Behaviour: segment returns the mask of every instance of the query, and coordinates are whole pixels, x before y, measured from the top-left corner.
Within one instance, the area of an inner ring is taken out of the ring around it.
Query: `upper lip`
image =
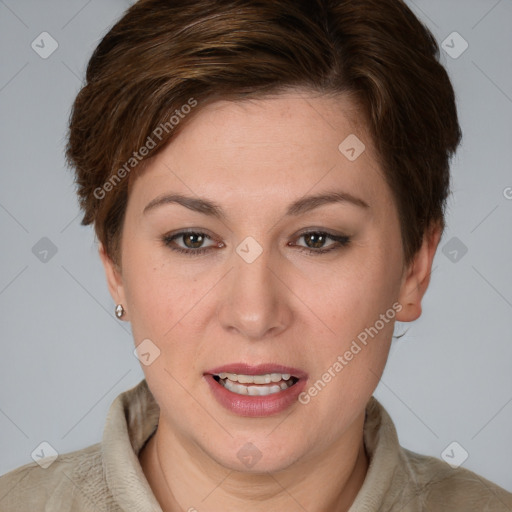
[[[216,367],[205,372],[205,374],[218,375],[221,373],[229,373],[247,375],[262,375],[275,373],[282,374],[288,374],[299,379],[307,377],[307,374],[303,371],[289,366],[274,364],[262,364],[252,365],[245,363],[231,363],[217,367]]]

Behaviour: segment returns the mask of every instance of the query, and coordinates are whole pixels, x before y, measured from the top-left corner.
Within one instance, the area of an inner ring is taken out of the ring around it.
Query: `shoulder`
[[[367,406],[364,433],[365,448],[370,457],[370,463],[367,476],[354,510],[380,510],[388,512],[411,512],[438,511],[463,512],[512,512],[512,494],[494,483],[463,467],[453,467],[445,461],[435,457],[420,454],[400,446],[394,423],[385,409],[376,398],[372,397]]]
[[[415,496],[409,497],[414,501],[416,501],[428,510],[445,510],[467,512],[473,511],[484,512],[508,512],[512,510],[512,494],[496,484],[467,469],[460,467],[455,468],[437,458],[416,453],[401,447],[400,452],[401,465],[407,478],[412,485],[407,486]]]
[[[103,473],[101,445],[97,443],[83,449],[59,455],[55,461],[45,469],[35,462],[24,465],[0,477],[0,511],[5,512],[18,512],[22,510],[29,510],[33,512],[55,512],[63,510],[72,510],[77,512],[100,511],[115,511],[116,507],[109,492]]]

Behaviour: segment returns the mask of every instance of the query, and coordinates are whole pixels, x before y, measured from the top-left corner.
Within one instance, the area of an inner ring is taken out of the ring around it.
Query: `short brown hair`
[[[426,229],[436,222],[444,228],[445,203],[449,192],[449,164],[461,138],[453,89],[446,71],[439,61],[439,48],[433,36],[402,0],[141,0],[133,5],[105,36],[94,52],[87,67],[86,80],[73,105],[67,150],[68,162],[75,168],[80,204],[84,212],[82,224],[94,223],[97,236],[115,261],[128,195],[128,179],[122,179],[136,163],[134,152],[154,142],[144,158],[137,153],[137,163],[155,155],[208,103],[220,99],[256,98],[296,87],[327,94],[349,93],[356,101],[380,159],[380,163],[395,199],[399,215],[406,262],[410,262],[419,248]],[[182,116],[184,105],[195,105],[191,112]],[[157,141],[154,135],[160,126],[161,136]],[[169,121],[173,114],[179,121],[173,124]]]

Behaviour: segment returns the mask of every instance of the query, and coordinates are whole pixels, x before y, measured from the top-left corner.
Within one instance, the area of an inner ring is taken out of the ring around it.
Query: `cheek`
[[[132,237],[123,245],[123,274],[125,294],[130,316],[133,334],[136,342],[140,339],[147,338],[158,340],[165,332],[172,328],[175,308],[174,302],[179,300],[181,290],[175,290],[175,286],[170,280],[170,274],[168,270],[164,271],[162,262],[156,260],[155,256],[149,251],[143,251],[144,244],[137,242],[136,237]]]
[[[202,345],[201,337],[205,330],[202,314],[205,302],[200,302],[206,292],[212,285],[210,275],[207,283],[192,276],[188,272],[184,272],[172,264],[171,258],[166,257],[165,251],[151,250],[148,243],[139,243],[133,238],[133,242],[125,244],[127,257],[124,264],[125,293],[130,313],[130,319],[134,341],[137,346],[142,340],[149,339],[160,349],[160,356],[156,363],[144,368],[146,374],[157,374],[167,367],[180,381],[190,378],[189,372],[196,367],[198,352]]]
[[[354,259],[353,264],[344,266],[339,272],[330,273],[328,284],[322,291],[317,292],[310,302],[322,318],[326,318],[326,322],[334,333],[344,334],[343,338],[356,336],[359,332],[372,325],[384,314],[389,310],[397,299],[400,287],[400,273],[397,264],[393,265],[376,251],[366,258]]]
[[[329,326],[334,332],[322,337],[315,346],[310,359],[314,368],[310,375],[310,379],[302,397],[302,403],[311,408],[311,414],[320,418],[331,418],[328,422],[331,434],[335,435],[340,426],[351,424],[358,412],[362,410],[378,384],[386,363],[393,335],[395,311],[392,306],[392,297],[387,300],[382,296],[376,296],[369,293],[367,288],[359,283],[358,292],[347,296],[339,296],[337,304],[325,302],[325,306],[330,305],[332,322]]]
[[[386,362],[392,338],[397,310],[400,307],[397,302],[400,280],[400,258],[391,253],[386,256],[384,251],[373,250],[366,258],[359,258],[351,265],[335,273],[331,274],[328,287],[318,291],[308,300],[328,328],[320,338],[321,342],[315,344],[315,358],[317,362],[312,382],[322,381],[315,387],[320,388],[328,381],[328,389],[324,396],[326,402],[336,402],[343,403],[372,392],[377,383]]]

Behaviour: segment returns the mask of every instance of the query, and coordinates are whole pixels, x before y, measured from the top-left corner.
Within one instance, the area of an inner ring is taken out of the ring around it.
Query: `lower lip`
[[[204,377],[208,383],[213,394],[218,403],[230,411],[240,416],[253,417],[263,417],[277,414],[287,409],[297,401],[298,396],[302,391],[306,384],[306,379],[299,379],[296,383],[285,390],[264,396],[259,396],[241,395],[227,390],[223,385],[216,381],[212,375],[205,375]]]

